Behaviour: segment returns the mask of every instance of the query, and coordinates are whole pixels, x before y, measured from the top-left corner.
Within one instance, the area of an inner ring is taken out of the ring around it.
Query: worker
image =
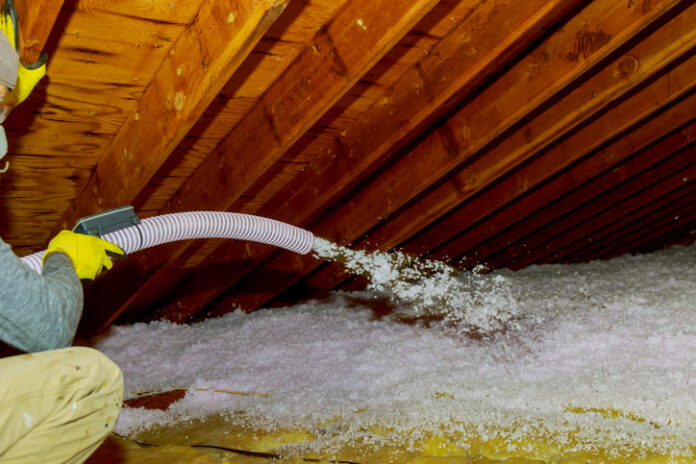
[[[38,274],[22,262],[0,238],[0,340],[26,353],[0,359],[0,463],[80,463],[86,460],[112,430],[120,412],[123,392],[123,378],[120,369],[100,352],[87,347],[71,347],[83,307],[83,292],[81,279],[90,280],[112,265],[109,253],[125,254],[118,246],[92,236],[62,231],[51,240],[44,255],[42,273]],[[18,53],[6,35],[0,32],[0,98],[4,100],[18,84]],[[7,144],[4,131],[0,132],[0,159],[7,153]],[[7,170],[8,164],[2,160],[0,170]]]

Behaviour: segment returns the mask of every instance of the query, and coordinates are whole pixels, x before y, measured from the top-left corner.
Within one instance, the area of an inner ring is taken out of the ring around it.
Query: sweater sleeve
[[[28,352],[42,351],[66,347],[72,343],[83,308],[83,289],[69,257],[61,253],[54,253],[47,257],[40,275],[23,263],[12,251],[9,245],[0,239],[0,338],[7,343]]]

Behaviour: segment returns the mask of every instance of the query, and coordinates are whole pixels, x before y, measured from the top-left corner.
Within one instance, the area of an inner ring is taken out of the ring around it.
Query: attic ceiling
[[[115,0],[17,1],[26,37],[42,29],[50,36],[24,41],[35,48],[38,42],[49,55],[48,73],[26,102],[14,109],[5,124],[10,146],[10,170],[0,178],[0,235],[22,256],[42,249],[58,230],[71,227],[77,218],[131,203],[141,218],[179,211],[224,210],[260,215],[303,227],[320,236],[357,248],[405,251],[467,268],[481,262],[490,267],[518,269],[532,264],[581,262],[693,242],[696,238],[696,93],[696,4],[692,1],[642,0]],[[359,289],[363,282],[346,274],[340,266],[252,242],[201,240],[164,245],[135,254],[86,288],[86,307],[80,331],[87,336],[104,330],[113,322],[145,320],[154,316],[185,322],[240,307],[246,310],[313,297],[335,288]]]

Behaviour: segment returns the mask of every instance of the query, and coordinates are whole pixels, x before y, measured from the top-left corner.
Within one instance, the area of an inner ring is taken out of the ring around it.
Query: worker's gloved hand
[[[93,280],[104,268],[111,269],[113,265],[109,254],[117,256],[125,256],[125,252],[119,246],[94,236],[76,233],[68,230],[63,230],[50,241],[47,249],[44,255],[43,260],[52,253],[57,252],[61,252],[69,256],[77,274],[80,279]]]

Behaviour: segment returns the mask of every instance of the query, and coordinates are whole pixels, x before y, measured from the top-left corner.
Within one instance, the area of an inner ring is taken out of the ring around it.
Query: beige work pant
[[[121,370],[104,355],[93,349],[81,347],[73,347],[58,350],[14,356],[0,360],[0,463],[44,464],[57,463],[83,463],[112,430],[120,412],[123,393],[123,380]]]

